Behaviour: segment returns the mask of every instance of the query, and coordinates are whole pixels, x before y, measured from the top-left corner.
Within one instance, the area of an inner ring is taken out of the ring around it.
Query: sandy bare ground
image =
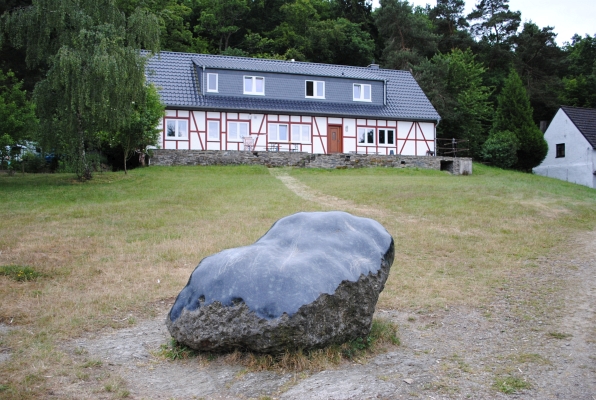
[[[377,310],[377,317],[391,319],[399,325],[402,344],[362,364],[346,362],[335,369],[316,373],[284,374],[246,371],[243,367],[218,361],[200,363],[195,359],[171,362],[156,356],[159,346],[170,341],[164,322],[171,301],[154,305],[161,315],[158,319],[141,322],[129,329],[102,333],[64,344],[64,348],[78,363],[101,360],[88,377],[77,379],[70,377],[55,377],[55,398],[110,398],[125,394],[134,399],[242,399],[257,398],[304,399],[458,399],[462,398],[483,399],[577,399],[596,400],[596,231],[572,239],[565,254],[553,254],[537,261],[537,267],[520,271],[514,283],[501,287],[495,301],[483,309],[453,308],[427,313],[422,310],[404,311]],[[298,195],[311,201],[333,204],[339,209],[354,211],[373,217],[382,211],[365,209],[349,202],[318,193],[280,170],[271,172]],[[514,394],[505,394],[495,389],[495,383],[508,376],[530,385]],[[106,376],[118,389],[105,390]],[[93,377],[101,377],[103,387],[93,383]]]

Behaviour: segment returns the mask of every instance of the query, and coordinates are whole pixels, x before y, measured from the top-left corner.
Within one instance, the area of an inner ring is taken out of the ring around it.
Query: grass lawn
[[[276,219],[295,212],[337,209],[337,204],[307,201],[290,191],[264,167],[153,167],[122,173],[96,174],[91,182],[80,184],[69,174],[0,176],[0,322],[16,328],[0,340],[0,349],[11,349],[12,359],[0,364],[0,395],[12,393],[17,398],[38,397],[44,391],[45,375],[69,374],[70,360],[59,348],[60,341],[108,327],[122,328],[153,316],[151,303],[176,296],[201,258],[223,249],[250,244],[263,235]],[[322,194],[356,204],[362,216],[375,216],[395,238],[396,256],[392,271],[379,303],[380,308],[418,309],[462,305],[481,307],[501,285],[514,278],[518,270],[536,267],[536,258],[559,249],[572,234],[596,228],[596,190],[551,179],[474,165],[473,176],[452,176],[442,172],[409,169],[291,170],[290,175]]]

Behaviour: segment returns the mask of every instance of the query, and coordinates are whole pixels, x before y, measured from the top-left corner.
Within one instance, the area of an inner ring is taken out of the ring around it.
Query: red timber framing
[[[374,120],[372,124],[369,119],[364,123],[358,123],[362,120],[357,120],[356,128],[356,152],[363,154],[372,154],[389,155],[392,150],[394,154],[405,155],[425,155],[427,151],[434,151],[435,138],[434,137],[435,127],[433,122],[432,126],[432,130],[425,135],[424,131],[419,122],[399,121],[384,121]],[[358,139],[357,134],[359,128],[370,129],[374,129],[374,143],[364,145],[357,142]],[[378,141],[379,133],[379,129],[394,130],[394,145],[379,145]],[[413,154],[404,153],[407,144],[413,144]],[[423,154],[418,154],[418,143],[424,143],[425,149]],[[404,136],[404,130],[400,129],[400,125],[409,124],[406,130],[407,132]]]
[[[167,115],[163,118],[162,129],[162,148],[166,149],[172,147],[166,147],[166,142],[173,144],[175,147],[175,149],[191,149],[191,134],[190,111],[187,111],[188,115],[181,115],[185,112],[181,110],[175,110],[175,115]],[[166,139],[166,131],[167,127],[166,120],[186,120],[187,124],[187,139]],[[179,143],[183,143],[185,145],[180,147]]]
[[[244,141],[229,141],[229,122],[242,122],[248,124],[248,131],[254,139],[254,149],[258,151],[295,151],[327,154],[328,150],[327,130],[329,126],[342,126],[342,150],[346,152],[355,152],[361,154],[373,154],[388,155],[392,152],[396,155],[424,155],[435,150],[435,122],[426,122],[373,120],[339,117],[294,116],[286,114],[254,114],[235,112],[168,110],[162,122],[162,130],[161,147],[165,149],[222,150],[244,151]],[[187,120],[188,137],[173,139],[166,137],[167,119]],[[271,123],[288,124],[288,141],[269,141],[268,128]],[[310,129],[310,143],[292,140],[292,125],[309,125]],[[358,142],[358,128],[373,128],[375,133],[374,143],[364,145]],[[379,144],[379,129],[394,130],[394,144]],[[208,138],[208,121],[217,121],[219,125],[219,140]]]

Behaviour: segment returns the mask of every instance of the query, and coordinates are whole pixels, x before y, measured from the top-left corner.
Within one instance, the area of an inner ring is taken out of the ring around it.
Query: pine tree
[[[540,164],[547,154],[548,146],[542,133],[534,123],[532,118],[533,112],[527,93],[519,76],[516,71],[512,68],[504,84],[504,88],[498,97],[498,105],[492,130],[492,134],[505,131],[511,131],[516,135],[519,145],[517,152],[517,162],[513,167],[517,169],[529,172],[534,167]]]

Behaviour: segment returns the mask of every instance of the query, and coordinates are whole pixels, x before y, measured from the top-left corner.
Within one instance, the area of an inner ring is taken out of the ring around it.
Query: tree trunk
[[[80,112],[77,113],[78,131],[78,141],[79,139],[78,148],[77,173],[78,178],[82,181],[87,180],[91,180],[92,176],[90,169],[87,163],[85,150],[84,135],[84,131],[82,125],[82,117]]]

